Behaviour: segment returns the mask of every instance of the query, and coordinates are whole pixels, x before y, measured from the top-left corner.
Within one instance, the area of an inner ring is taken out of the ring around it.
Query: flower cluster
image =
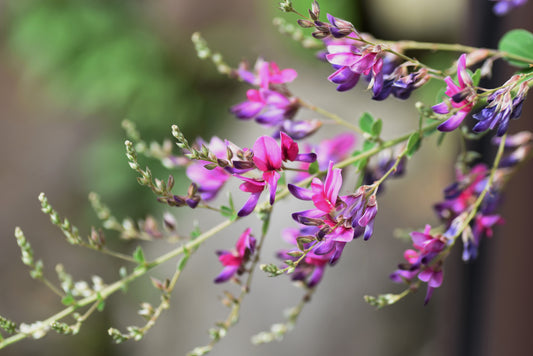
[[[307,251],[305,266],[299,269],[298,279],[304,279],[307,274],[303,271],[312,271],[314,275],[308,282],[310,286],[315,285],[319,281],[326,263],[333,265],[340,257],[346,243],[363,235],[365,241],[370,238],[374,229],[374,220],[378,209],[375,195],[372,188],[367,186],[360,187],[356,193],[344,196],[339,196],[342,183],[341,169],[332,167],[334,162],[330,162],[324,181],[314,178],[309,189],[299,187],[295,185],[289,184],[289,190],[298,199],[311,201],[316,205],[314,209],[293,213],[292,218],[303,226],[297,232],[292,234],[294,240],[303,237],[309,243],[300,247]],[[281,253],[282,257],[287,253]]]
[[[246,63],[242,63],[236,71],[238,77],[252,85],[257,87],[257,89],[249,89],[246,94],[247,100],[231,107],[230,112],[234,114],[237,118],[245,120],[254,119],[258,123],[268,127],[272,127],[276,128],[275,135],[279,135],[280,130],[281,131],[296,139],[304,138],[317,130],[320,126],[320,122],[313,120],[292,120],[300,108],[299,98],[293,97],[285,84],[291,82],[297,77],[297,72],[293,69],[286,69],[280,70],[276,63],[258,59],[254,67],[254,72],[250,71]]]
[[[440,255],[445,249],[449,240],[444,236],[439,234],[435,235],[431,235],[431,226],[427,225],[422,233],[415,231],[410,234],[412,239],[414,249],[409,249],[404,252],[404,257],[407,262],[406,264],[400,264],[398,269],[389,276],[395,282],[400,283],[404,282],[412,286],[417,276],[420,281],[427,283],[427,291],[424,304],[427,304],[432,296],[433,290],[441,285],[443,280],[443,273],[442,268],[443,256]]]
[[[521,75],[515,75],[508,82],[489,96],[487,102],[489,104],[478,113],[473,115],[474,119],[479,121],[473,128],[473,132],[482,132],[489,129],[493,130],[498,125],[497,136],[503,136],[507,131],[511,119],[517,119],[521,116],[523,102],[524,102],[529,87],[526,82],[521,83],[515,96],[513,98],[511,90],[514,88],[516,82],[520,81]]]
[[[463,240],[463,259],[465,261],[476,258],[479,245],[483,236],[492,236],[492,229],[495,225],[503,223],[503,219],[495,212],[500,200],[498,192],[492,186],[477,208],[476,201],[488,184],[488,175],[490,172],[486,165],[482,164],[478,164],[471,169],[467,175],[457,171],[457,181],[444,190],[444,201],[437,203],[434,207],[437,214],[445,223],[447,228],[445,235],[453,238],[460,232]],[[463,226],[469,222],[464,222],[471,210],[477,209],[477,213],[471,223],[471,227]],[[459,226],[464,228],[458,231]]]

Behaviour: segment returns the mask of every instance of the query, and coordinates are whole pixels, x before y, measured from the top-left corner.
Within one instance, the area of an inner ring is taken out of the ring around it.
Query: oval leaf
[[[508,32],[502,37],[500,41],[498,46],[499,50],[506,52],[510,54],[522,57],[533,62],[533,34],[527,30],[521,29],[516,29]],[[529,67],[529,63],[524,63],[526,62],[505,58],[511,64],[523,68]]]

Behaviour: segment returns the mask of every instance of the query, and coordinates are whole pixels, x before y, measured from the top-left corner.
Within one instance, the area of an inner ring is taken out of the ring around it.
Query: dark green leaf
[[[516,29],[508,32],[502,37],[500,41],[498,46],[499,50],[506,52],[513,55],[522,57],[531,62],[533,62],[533,34],[527,30],[521,29]],[[523,68],[529,67],[529,64],[526,62],[506,58],[507,61],[513,65]]]

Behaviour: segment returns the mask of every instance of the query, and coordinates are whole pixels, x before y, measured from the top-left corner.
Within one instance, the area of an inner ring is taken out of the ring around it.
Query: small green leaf
[[[106,301],[102,300],[98,303],[97,308],[97,309],[100,313],[101,312],[104,310],[105,306],[105,302]]]
[[[375,137],[379,137],[381,133],[383,123],[381,119],[379,119],[373,123],[372,126],[371,131],[372,131],[371,135]]]
[[[133,257],[137,263],[138,262],[141,265],[145,263],[145,260],[144,253],[141,247],[139,245],[134,252],[133,255]]]
[[[367,112],[366,112],[361,115],[361,116],[359,120],[359,126],[363,132],[370,134],[372,134],[372,127],[375,121],[372,115]]]
[[[476,86],[478,85],[481,78],[481,69],[479,68],[472,74],[471,78],[472,78],[473,85]]]
[[[76,303],[76,301],[74,297],[70,294],[69,294],[62,298],[61,303],[66,306],[75,305]]]
[[[407,153],[406,153],[408,157],[411,157],[418,149],[420,145],[420,137],[419,132],[415,132],[409,137],[407,145]]]
[[[220,211],[221,215],[222,215],[229,218],[230,217],[232,217],[234,213],[234,210],[227,206],[222,206],[220,209]]]
[[[312,175],[318,173],[319,169],[318,162],[316,161],[310,164],[308,169],[308,173]]]
[[[527,68],[532,61],[533,63],[533,34],[525,29],[515,29],[506,33],[501,39],[498,46],[499,50],[513,55],[522,57],[530,61],[530,63],[506,58],[509,63],[518,67]]]

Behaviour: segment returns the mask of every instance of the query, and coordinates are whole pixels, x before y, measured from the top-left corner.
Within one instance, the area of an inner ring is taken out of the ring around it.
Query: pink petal
[[[282,163],[281,156],[281,150],[276,141],[272,137],[268,136],[262,136],[258,138],[254,144],[253,149],[254,155],[253,160],[258,169],[264,172],[272,170],[276,170],[281,168]]]

